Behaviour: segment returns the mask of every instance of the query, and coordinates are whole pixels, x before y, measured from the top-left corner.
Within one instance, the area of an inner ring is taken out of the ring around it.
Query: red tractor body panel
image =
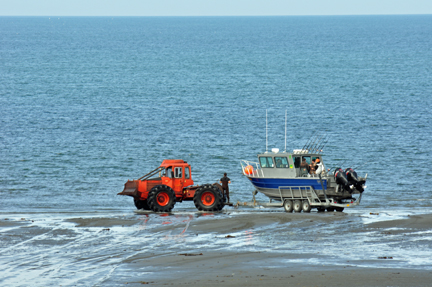
[[[164,160],[159,167],[140,178],[136,180],[128,180],[125,184],[124,190],[118,195],[125,195],[133,197],[135,205],[138,209],[152,210],[156,212],[165,212],[170,211],[174,206],[175,202],[180,202],[185,200],[189,200],[193,201],[198,210],[207,211],[218,211],[222,209],[224,205],[222,188],[217,184],[206,184],[199,186],[194,186],[191,173],[191,167],[187,162],[177,159],[171,159],[169,160]]]
[[[136,180],[128,181],[125,185],[124,191],[119,194],[124,195],[128,195],[140,200],[146,200],[148,196],[149,191],[156,186],[161,185],[165,185],[173,189],[176,197],[176,201],[192,200],[195,193],[196,187],[191,189],[186,189],[194,184],[191,173],[191,167],[187,162],[177,159],[172,160],[164,160],[159,168],[159,173],[160,177],[141,180],[140,179]]]
[[[138,190],[139,199],[144,200],[147,198],[148,194],[149,191],[154,187],[162,184],[162,180],[135,180],[138,186],[137,190]]]

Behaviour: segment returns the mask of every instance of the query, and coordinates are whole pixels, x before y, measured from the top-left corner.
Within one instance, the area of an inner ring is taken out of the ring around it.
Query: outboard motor
[[[365,180],[360,180],[358,177],[356,172],[351,168],[347,168],[345,171],[346,175],[347,178],[350,183],[354,185],[357,190],[362,193],[364,191],[363,184],[365,184]]]
[[[354,188],[354,187],[349,181],[347,178],[346,174],[341,168],[337,168],[334,173],[336,183],[342,186],[344,190],[346,190],[350,193],[352,193]]]

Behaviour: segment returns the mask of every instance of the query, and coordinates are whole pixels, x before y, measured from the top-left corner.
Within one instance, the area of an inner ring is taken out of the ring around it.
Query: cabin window
[[[275,161],[277,169],[278,168],[289,168],[288,161],[286,157],[275,157]]]
[[[168,169],[167,167],[164,173],[166,177],[167,175],[167,177],[172,178],[172,167],[168,167]]]
[[[190,169],[191,168],[187,167],[185,169],[185,178],[188,179],[190,178]]]
[[[294,157],[294,164],[295,168],[299,168],[300,166],[300,157]]]
[[[272,157],[260,157],[260,164],[262,168],[273,168],[273,166],[274,166]]]
[[[175,176],[173,177],[178,178],[182,178],[182,167],[176,167],[174,171],[175,171]]]

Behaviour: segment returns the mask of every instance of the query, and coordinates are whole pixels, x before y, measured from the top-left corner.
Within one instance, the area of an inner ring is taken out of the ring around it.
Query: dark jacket
[[[228,183],[230,180],[228,177],[225,176],[219,180],[222,182],[222,187],[224,188],[228,188]]]

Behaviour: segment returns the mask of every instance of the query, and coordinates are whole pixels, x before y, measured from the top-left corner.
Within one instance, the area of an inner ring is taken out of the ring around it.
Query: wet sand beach
[[[410,214],[362,212],[348,213],[333,213],[287,214],[281,211],[253,210],[232,210],[219,213],[200,213],[182,210],[169,214],[159,214],[143,212],[114,214],[102,213],[14,214],[7,218],[3,215],[0,221],[1,251],[0,262],[4,267],[0,280],[1,286],[26,286],[30,284],[38,286],[139,286],[146,284],[157,286],[262,286],[268,284],[274,286],[430,286],[432,274],[431,214]]]

